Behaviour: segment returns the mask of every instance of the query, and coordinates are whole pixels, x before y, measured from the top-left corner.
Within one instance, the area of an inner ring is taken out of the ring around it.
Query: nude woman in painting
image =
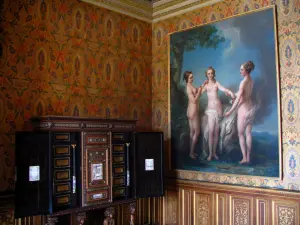
[[[189,156],[193,159],[196,159],[197,155],[196,153],[195,155],[195,146],[197,142],[198,138],[200,134],[200,122],[199,107],[198,100],[201,93],[202,86],[198,87],[200,88],[195,88],[192,84],[194,79],[191,71],[186,71],[183,76],[183,78],[186,82],[186,92],[188,97],[188,101],[187,116],[189,121],[190,135],[190,152]]]
[[[221,102],[218,96],[218,90],[219,90],[223,91],[226,95],[231,96],[231,99],[235,97],[233,93],[229,90],[223,87],[220,83],[216,81],[215,76],[215,71],[213,67],[209,67],[206,71],[207,82],[204,86],[202,90],[202,92],[207,91],[208,100],[208,104],[205,113],[207,115],[208,119],[208,139],[209,151],[209,155],[207,159],[208,161],[212,160],[213,157],[218,160],[219,158],[216,153],[217,146],[219,137],[220,123],[221,118],[222,120],[223,111]]]
[[[243,157],[239,164],[250,163],[250,156],[252,145],[252,134],[251,134],[254,117],[256,109],[252,102],[251,97],[252,92],[253,88],[253,81],[250,74],[253,70],[255,66],[251,60],[241,65],[240,72],[244,78],[241,82],[239,87],[239,91],[237,92],[236,97],[230,110],[223,115],[228,117],[237,107],[237,125],[239,141],[240,146]]]

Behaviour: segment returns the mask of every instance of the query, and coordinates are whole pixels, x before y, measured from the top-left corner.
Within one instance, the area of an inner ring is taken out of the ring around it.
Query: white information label
[[[100,164],[91,164],[91,175],[92,181],[103,180],[103,165],[102,163]]]
[[[29,181],[39,181],[40,179],[40,167],[38,166],[30,166],[29,169]]]
[[[93,195],[93,199],[99,199],[104,197],[105,196],[101,193],[102,194],[95,194]]]
[[[154,169],[154,159],[145,159],[145,170],[148,171],[153,171]]]

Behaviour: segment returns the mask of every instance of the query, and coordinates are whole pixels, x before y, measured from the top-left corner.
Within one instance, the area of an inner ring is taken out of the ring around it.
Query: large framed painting
[[[171,160],[172,170],[196,171],[203,172],[270,177],[281,178],[281,128],[279,80],[275,6],[247,13],[186,30],[170,34],[169,39],[169,81],[170,87],[169,94],[170,116]]]

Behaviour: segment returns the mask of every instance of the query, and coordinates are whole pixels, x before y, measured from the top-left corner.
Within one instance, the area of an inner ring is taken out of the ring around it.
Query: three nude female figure
[[[205,92],[207,92],[208,100],[208,104],[205,113],[208,119],[208,135],[209,155],[207,159],[209,161],[215,158],[217,161],[219,158],[216,153],[219,136],[220,124],[221,119],[230,115],[233,111],[237,109],[237,122],[238,136],[241,150],[243,157],[239,164],[250,163],[250,156],[252,145],[252,135],[251,133],[255,110],[251,98],[253,86],[253,81],[250,74],[254,67],[253,62],[249,61],[241,65],[240,71],[241,75],[244,79],[241,81],[238,92],[234,93],[217,82],[215,78],[215,70],[210,66],[206,71],[206,76],[207,80],[198,88],[196,88],[192,85],[193,81],[193,73],[187,70],[184,74],[184,78],[186,82],[186,90],[188,97],[188,103],[187,116],[189,121],[190,133],[190,151],[189,155],[192,159],[196,159],[195,147],[199,137],[201,125],[200,121],[198,98]],[[223,115],[223,111],[222,104],[218,96],[218,90],[222,91],[233,100],[233,104],[230,110]]]

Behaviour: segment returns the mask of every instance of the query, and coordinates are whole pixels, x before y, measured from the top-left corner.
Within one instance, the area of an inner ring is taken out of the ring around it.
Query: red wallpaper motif
[[[149,130],[152,124],[151,119],[152,111],[151,101],[152,97],[151,88],[152,40],[151,24],[146,23],[130,17],[74,0],[16,1],[5,1],[3,18],[1,22],[0,45],[1,49],[0,70],[0,192],[13,190],[14,168],[14,132],[21,129],[26,121],[32,116],[51,115],[97,116],[104,118],[114,118],[139,119],[138,126],[140,130]]]

